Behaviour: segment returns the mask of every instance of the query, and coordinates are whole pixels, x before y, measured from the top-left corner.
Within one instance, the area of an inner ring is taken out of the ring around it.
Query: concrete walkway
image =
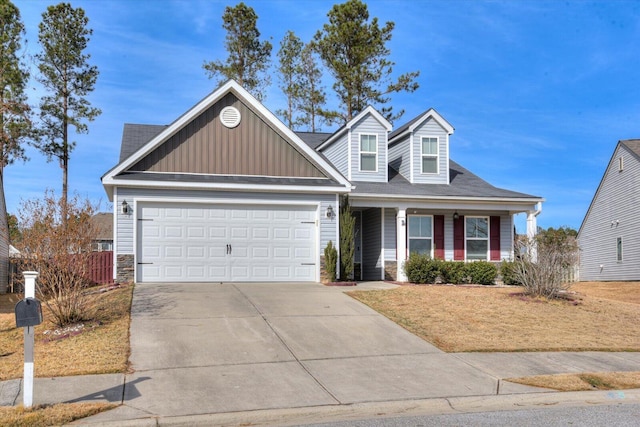
[[[265,420],[274,414],[299,414],[337,413],[358,408],[375,411],[385,408],[406,411],[408,402],[417,408],[429,402],[438,408],[446,397],[450,410],[452,399],[462,399],[469,404],[479,399],[505,399],[507,406],[515,396],[535,394],[538,400],[545,396],[558,400],[558,393],[501,381],[508,377],[573,372],[630,371],[640,370],[640,353],[444,353],[365,306],[343,294],[344,288],[331,288],[317,284],[145,284],[136,286],[132,308],[131,343],[133,373],[45,379],[37,379],[34,388],[34,403],[48,403],[90,401],[124,403],[117,409],[82,420],[81,424],[156,425],[156,421],[207,425],[217,419],[243,419],[261,414]],[[0,383],[0,406],[21,403],[21,382],[15,380]],[[357,289],[391,286],[383,283],[370,283]],[[637,403],[640,393],[628,392],[624,397],[631,396]]]

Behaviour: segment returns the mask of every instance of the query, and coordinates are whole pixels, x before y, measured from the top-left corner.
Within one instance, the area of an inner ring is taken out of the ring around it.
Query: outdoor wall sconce
[[[455,213],[454,211],[453,218],[454,220],[458,220],[459,219],[459,215],[457,211]]]
[[[406,222],[405,224],[405,219],[401,219],[401,226],[405,226]]]
[[[127,215],[130,211],[130,207],[126,201],[125,199],[122,203],[121,208],[122,215],[123,214]]]
[[[330,219],[334,218],[335,214],[333,207],[330,204],[327,208],[326,213],[326,217]]]

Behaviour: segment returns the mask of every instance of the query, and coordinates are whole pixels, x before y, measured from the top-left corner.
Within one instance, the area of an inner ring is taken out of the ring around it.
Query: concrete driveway
[[[131,330],[131,359],[134,375],[127,375],[123,402],[132,410],[158,416],[173,416],[267,409],[303,407],[452,396],[469,396],[495,394],[497,385],[496,378],[444,353],[343,293],[341,289],[310,283],[252,284],[138,284],[134,293]]]

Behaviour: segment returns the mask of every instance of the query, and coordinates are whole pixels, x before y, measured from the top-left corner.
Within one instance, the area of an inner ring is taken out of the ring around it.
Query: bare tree
[[[95,235],[95,229],[91,219],[97,208],[87,200],[83,200],[77,195],[68,200],[57,198],[52,191],[47,191],[42,199],[34,199],[21,202],[19,218],[19,226],[23,237],[17,246],[22,255],[20,259],[22,269],[38,271],[38,293],[53,315],[57,325],[61,326],[89,319],[84,289],[90,284],[88,267],[92,240]],[[63,221],[67,218],[66,227]]]

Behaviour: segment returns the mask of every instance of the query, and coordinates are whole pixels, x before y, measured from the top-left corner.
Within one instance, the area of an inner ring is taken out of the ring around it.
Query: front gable
[[[148,141],[130,145],[135,146],[130,155],[102,177],[102,182],[111,198],[115,187],[119,185],[131,186],[196,188],[255,189],[257,184],[268,184],[270,191],[309,187],[309,191],[348,191],[350,183],[325,159],[308,146],[250,94],[234,81],[229,81],[193,107],[174,122],[160,131]]]

